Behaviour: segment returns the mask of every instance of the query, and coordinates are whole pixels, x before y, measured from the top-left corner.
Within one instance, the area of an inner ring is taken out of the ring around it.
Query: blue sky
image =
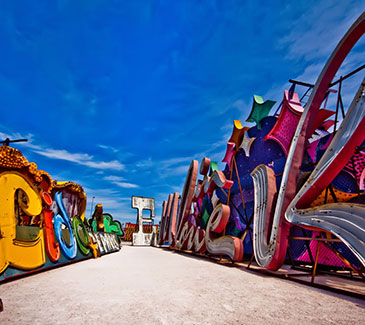
[[[56,180],[72,180],[83,186],[88,197],[87,217],[90,213],[91,198],[95,196],[94,204],[103,203],[104,210],[123,222],[136,220],[136,210],[131,209],[131,195],[155,197],[157,222],[161,213],[162,202],[173,191],[181,192],[187,170],[192,159],[200,161],[205,155],[218,162],[223,159],[234,119],[245,120],[249,114],[254,93],[279,102],[290,78],[313,83],[337,43],[365,7],[362,1],[144,1],[89,1],[0,1],[0,112],[0,138],[29,138],[28,143],[14,145],[31,161],[35,162]],[[354,49],[346,60],[339,74],[348,72],[364,63],[365,43],[363,39]],[[349,103],[363,75],[349,80],[348,89],[344,89],[345,102]]]

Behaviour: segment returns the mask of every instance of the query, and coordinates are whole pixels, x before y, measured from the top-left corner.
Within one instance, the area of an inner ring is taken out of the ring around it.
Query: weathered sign
[[[137,209],[137,216],[138,232],[133,233],[132,244],[135,246],[145,246],[156,245],[156,231],[154,227],[152,233],[145,233],[143,230],[143,224],[148,223],[152,224],[155,216],[155,202],[153,198],[140,197],[136,196],[132,196],[132,208]],[[147,210],[150,211],[150,215],[147,219],[143,217],[143,210]]]

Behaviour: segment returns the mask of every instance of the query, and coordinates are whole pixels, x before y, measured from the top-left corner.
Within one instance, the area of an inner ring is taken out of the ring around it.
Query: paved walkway
[[[124,246],[119,253],[114,253],[95,260],[89,260],[42,273],[1,285],[0,294],[4,304],[4,311],[0,313],[0,324],[168,324],[317,324],[364,324],[365,316],[365,302],[356,299],[333,294],[279,279],[251,273],[242,268],[224,266],[202,258],[188,256],[157,248]]]

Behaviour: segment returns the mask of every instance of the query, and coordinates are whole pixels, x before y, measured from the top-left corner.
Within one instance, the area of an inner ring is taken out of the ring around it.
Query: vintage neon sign
[[[282,264],[287,254],[289,230],[295,231],[308,230],[311,236],[325,236],[329,242],[332,235],[340,238],[355,259],[365,266],[365,245],[363,191],[365,187],[364,156],[364,84],[360,88],[339,130],[333,133],[329,132],[329,128],[334,125],[336,130],[336,121],[327,120],[334,112],[319,108],[328,94],[331,81],[350,50],[365,31],[365,14],[363,13],[340,42],[319,77],[306,106],[302,107],[294,87],[285,92],[279,117],[267,115],[272,105],[272,101],[265,102],[255,95],[250,120],[258,124],[253,128],[243,127],[240,121],[234,121],[233,133],[227,144],[227,151],[223,160],[227,165],[222,175],[234,183],[223,187],[219,180],[220,172],[207,174],[206,163],[203,159],[200,169],[204,178],[196,183],[197,173],[197,161],[190,165],[181,199],[179,212],[174,223],[170,210],[172,194],[164,205],[161,224],[163,229],[159,244],[167,242],[167,233],[171,233],[170,248],[198,251],[208,250],[211,254],[226,255],[236,261],[241,255],[232,253],[241,249],[231,247],[224,251],[221,237],[225,234],[231,220],[229,233],[239,234],[234,241],[247,240],[253,231],[251,242],[257,264],[276,271]],[[303,250],[312,257],[310,247]],[[326,242],[328,253],[334,249]],[[345,260],[337,251],[336,258]],[[233,216],[237,221],[236,225],[232,227]],[[204,238],[204,247],[200,246]]]
[[[320,111],[320,106],[327,93],[330,84],[342,63],[352,48],[365,32],[365,15],[364,12],[353,25],[339,43],[324,67],[316,83],[296,129],[288,154],[275,207],[267,205],[269,196],[273,196],[276,192],[269,189],[273,180],[269,178],[266,167],[259,167],[252,175],[255,180],[255,198],[256,212],[254,229],[256,241],[254,245],[256,261],[262,266],[274,270],[278,269],[284,262],[287,248],[288,234],[290,226],[289,222],[294,221],[298,224],[299,217],[295,218],[294,207],[298,202],[298,208],[305,207],[315,195],[319,195],[324,186],[326,187],[342,168],[341,163],[336,159],[337,165],[330,164],[337,167],[330,172],[324,162],[327,158],[323,158],[319,164],[324,164],[325,173],[320,174],[317,167],[313,173],[314,181],[307,182],[301,192],[304,198],[300,199],[296,195],[296,190],[300,167],[302,163],[306,143],[315,130],[311,121],[315,121]],[[363,125],[364,117],[360,115],[358,120],[362,134],[353,132],[350,125],[344,125],[347,131],[353,136],[347,145],[342,144],[343,148],[339,153],[346,163],[354,152],[353,146],[360,143],[364,140]],[[268,242],[262,237],[264,220],[269,218],[272,208],[274,213],[270,238]],[[335,234],[339,234],[334,225],[325,227]],[[328,156],[335,157],[332,147],[326,151]],[[361,261],[364,261],[365,250],[363,251]],[[260,211],[261,203],[266,206]],[[283,218],[286,212],[288,219]],[[331,214],[338,214],[332,210]],[[311,185],[311,191],[307,188]],[[357,107],[357,111],[362,110]],[[353,246],[353,250],[358,252]]]
[[[29,163],[19,150],[5,146],[0,146],[0,263],[0,281],[10,277],[25,274],[31,270],[47,268],[74,260],[81,260],[86,258],[95,257],[121,249],[116,233],[101,233],[91,231],[85,222],[86,196],[81,186],[71,182],[54,182],[46,172],[38,170],[36,163]]]
[[[152,227],[152,233],[145,233],[143,227],[143,223],[147,223],[152,225],[155,214],[155,202],[153,198],[141,197],[136,196],[132,196],[131,200],[132,208],[137,209],[137,214],[138,232],[134,232],[132,235],[132,245],[136,246],[151,245],[155,245],[156,238],[157,234],[153,231],[156,229]],[[143,210],[147,210],[150,211],[150,218],[143,218]]]
[[[45,262],[43,229],[39,229],[39,233],[34,240],[20,240],[16,238],[16,226],[14,200],[16,190],[23,191],[27,199],[26,203],[22,202],[23,211],[28,215],[39,215],[42,211],[42,205],[41,198],[36,188],[20,174],[16,172],[4,172],[0,174],[0,186],[1,190],[0,201],[0,226],[1,234],[0,245],[1,249],[0,262],[0,274],[9,266],[26,270],[36,268],[42,266]]]
[[[162,238],[160,244],[167,240],[167,233],[171,234],[168,241],[171,248],[183,250],[192,250],[198,253],[208,252],[215,255],[227,255],[234,261],[238,261],[242,260],[243,254],[243,247],[241,239],[231,236],[225,236],[223,233],[228,221],[230,209],[228,205],[222,204],[216,206],[210,217],[206,229],[202,229],[198,223],[203,214],[198,211],[195,215],[191,213],[191,206],[194,201],[196,206],[200,205],[202,210],[201,201],[205,195],[211,196],[213,192],[216,188],[221,188],[228,189],[233,185],[232,181],[227,180],[224,174],[216,169],[214,164],[212,169],[210,159],[204,158],[200,167],[200,174],[204,176],[203,180],[196,182],[198,165],[197,161],[193,160],[189,168],[180,204],[180,208],[177,220],[175,222],[175,217],[177,209],[178,194],[170,195],[168,203],[164,202],[163,216],[161,221],[162,227]],[[171,209],[173,205],[176,209]],[[212,172],[208,175],[209,170]]]

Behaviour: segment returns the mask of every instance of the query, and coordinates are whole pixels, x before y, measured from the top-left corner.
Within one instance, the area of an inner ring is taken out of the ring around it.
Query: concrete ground
[[[119,252],[52,270],[0,285],[0,295],[4,304],[4,311],[0,313],[0,324],[200,324],[365,324],[365,302],[360,300],[323,291],[280,279],[252,273],[242,268],[224,266],[203,258],[188,256],[171,251],[156,248],[124,246]]]

